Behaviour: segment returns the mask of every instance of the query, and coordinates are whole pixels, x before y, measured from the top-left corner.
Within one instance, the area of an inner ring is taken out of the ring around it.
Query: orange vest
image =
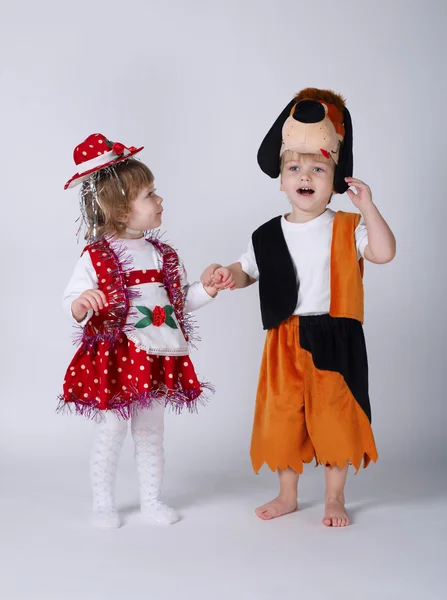
[[[358,260],[355,239],[355,231],[360,219],[360,214],[338,211],[334,219],[331,252],[331,286],[330,315],[334,317],[343,317],[355,319],[363,323],[364,319],[363,261],[363,259]]]

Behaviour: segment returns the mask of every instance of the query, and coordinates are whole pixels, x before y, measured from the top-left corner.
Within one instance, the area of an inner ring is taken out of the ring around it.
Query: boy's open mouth
[[[304,196],[309,196],[313,195],[314,191],[313,189],[305,187],[301,187],[303,188],[298,188],[297,192],[301,195]]]

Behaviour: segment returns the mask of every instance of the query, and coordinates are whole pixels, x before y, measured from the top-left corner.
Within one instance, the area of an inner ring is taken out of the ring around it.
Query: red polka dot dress
[[[154,401],[162,402],[179,412],[184,408],[194,411],[210,386],[199,381],[188,353],[188,343],[192,329],[187,313],[198,309],[212,300],[199,282],[188,285],[184,268],[174,250],[156,239],[116,240],[105,238],[85,249],[64,294],[64,309],[71,316],[71,304],[86,289],[100,289],[105,293],[107,302],[99,313],[89,313],[80,325],[79,340],[81,344],[67,370],[59,406],[60,410],[69,409],[92,418],[104,411],[114,411],[127,420],[135,410],[148,409]]]

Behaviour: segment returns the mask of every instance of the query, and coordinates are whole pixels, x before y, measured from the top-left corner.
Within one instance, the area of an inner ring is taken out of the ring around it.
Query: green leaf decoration
[[[144,306],[136,306],[136,307],[140,312],[148,317],[152,318],[151,319],[152,321],[153,315],[152,310]]]
[[[106,145],[110,148],[112,148],[114,143],[115,142],[112,142],[106,139],[105,142]]]
[[[178,329],[178,327],[172,316],[167,316],[166,321],[165,320],[166,325],[173,329]]]
[[[145,318],[137,322],[134,326],[136,328],[144,328],[151,325],[152,323],[152,318],[150,317],[145,317]]]
[[[174,307],[170,305],[167,305],[163,307],[165,311],[167,317],[170,317],[174,311]]]

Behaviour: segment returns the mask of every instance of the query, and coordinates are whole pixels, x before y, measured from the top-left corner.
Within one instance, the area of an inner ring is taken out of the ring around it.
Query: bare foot
[[[268,520],[282,516],[293,512],[297,510],[297,502],[296,498],[288,499],[279,496],[271,501],[255,509],[255,512],[258,517],[263,520]]]
[[[350,524],[349,517],[344,505],[344,500],[343,496],[338,498],[327,498],[325,505],[325,515],[323,519],[323,524],[329,527],[344,527]]]

